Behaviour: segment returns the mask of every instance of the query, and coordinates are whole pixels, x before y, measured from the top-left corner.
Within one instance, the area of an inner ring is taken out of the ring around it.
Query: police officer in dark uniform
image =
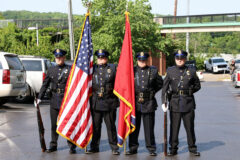
[[[65,88],[67,81],[71,68],[71,66],[69,66],[64,63],[66,51],[65,51],[61,49],[57,49],[52,52],[55,56],[55,58],[56,66],[50,67],[47,73],[46,77],[43,82],[43,84],[40,90],[38,97],[37,103],[41,103],[40,102],[44,95],[47,89],[50,87],[50,107],[51,127],[51,137],[50,148],[46,150],[48,153],[53,152],[57,150],[57,141],[59,136],[56,132],[57,124],[57,119],[61,105],[65,90]],[[76,153],[76,149],[75,151],[76,146],[69,141],[67,141],[70,148],[69,154],[70,153]]]
[[[169,136],[170,151],[168,152],[168,156],[173,156],[177,154],[178,146],[179,142],[178,137],[181,121],[182,118],[187,135],[188,147],[190,153],[194,154],[196,156],[200,156],[200,154],[197,150],[197,146],[195,144],[196,141],[194,127],[195,109],[196,103],[195,105],[194,93],[201,89],[201,85],[198,77],[196,74],[196,69],[193,67],[187,67],[185,64],[187,56],[187,52],[182,50],[178,50],[178,51],[174,53],[175,57],[176,66],[171,67],[167,69],[167,74],[164,80],[164,83],[162,91],[162,108],[165,113],[169,106],[165,106],[166,96],[167,92],[169,97],[170,123],[170,138]]]
[[[93,77],[92,82],[93,94],[91,98],[91,110],[93,121],[93,135],[90,147],[92,148],[85,153],[94,153],[99,152],[100,139],[101,135],[101,127],[103,119],[104,119],[106,125],[108,136],[109,143],[112,150],[112,155],[118,155],[120,154],[118,150],[119,148],[117,145],[117,135],[115,122],[116,120],[116,111],[119,106],[119,100],[113,93],[116,71],[116,65],[107,63],[109,54],[106,50],[99,49],[94,53],[97,57],[97,64],[93,68]]]
[[[136,154],[139,145],[138,140],[139,133],[141,124],[141,117],[143,118],[143,122],[145,137],[146,148],[149,150],[149,154],[152,156],[156,156],[156,146],[154,133],[155,115],[155,109],[156,111],[158,105],[156,100],[155,97],[155,93],[159,91],[162,87],[163,83],[162,77],[158,74],[158,71],[156,67],[147,65],[147,60],[149,56],[150,55],[146,52],[140,52],[136,54],[137,61],[137,65],[134,69],[135,88],[136,118],[136,127],[134,132],[129,135],[129,151],[125,154],[129,155]]]

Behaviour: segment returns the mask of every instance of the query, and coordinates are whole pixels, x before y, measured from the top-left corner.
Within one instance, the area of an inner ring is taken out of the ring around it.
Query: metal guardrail
[[[16,19],[18,20],[0,20],[0,28],[6,27],[8,24],[9,23],[15,23],[18,28],[24,29],[38,25],[39,30],[40,29],[48,27],[54,27],[64,29],[68,29],[68,19],[34,19],[20,20]],[[77,27],[81,26],[81,23],[77,22],[79,21],[74,21],[74,28],[75,26]]]
[[[198,15],[180,16],[173,16],[159,17],[155,17],[154,20],[162,25],[169,24],[176,24],[193,23],[212,23],[212,22],[216,23],[233,22],[240,22],[240,13],[230,13],[226,14],[212,14]]]

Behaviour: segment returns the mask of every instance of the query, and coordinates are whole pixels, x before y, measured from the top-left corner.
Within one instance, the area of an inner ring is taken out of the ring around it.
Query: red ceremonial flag
[[[58,119],[58,124],[57,131],[60,135],[69,140],[81,148],[85,148],[88,144],[91,139],[93,131],[92,120],[90,109],[90,103],[89,99],[92,94],[92,84],[93,62],[93,49],[91,37],[91,30],[89,20],[89,13],[87,13],[85,19],[80,38],[76,57],[71,70],[66,87],[66,88]]]
[[[131,31],[129,19],[128,14],[130,13],[126,12],[125,13],[126,18],[125,27],[125,34],[124,38],[120,57],[116,75],[115,82],[114,90],[114,94],[119,97],[120,101],[119,117],[118,122],[118,146],[122,147],[122,145],[127,136],[135,130],[135,100],[134,79],[134,74],[132,50]]]

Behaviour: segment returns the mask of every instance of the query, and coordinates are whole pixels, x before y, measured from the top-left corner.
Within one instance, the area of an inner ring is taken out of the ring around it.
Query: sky
[[[177,15],[187,15],[187,5],[188,1],[189,1],[189,15],[210,14],[233,13],[240,13],[240,0],[183,0],[178,0],[178,6]],[[43,12],[59,12],[68,13],[67,5],[69,0],[0,0],[0,11],[13,10],[23,10]],[[157,14],[167,15],[169,14],[173,15],[174,11],[174,4],[175,0],[148,0],[152,7],[152,13]],[[73,14],[86,14],[86,8],[84,8],[80,0],[72,0]]]

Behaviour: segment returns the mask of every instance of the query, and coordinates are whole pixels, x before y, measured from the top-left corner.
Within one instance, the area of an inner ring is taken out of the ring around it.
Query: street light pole
[[[68,16],[69,30],[69,34],[70,48],[71,56],[71,60],[74,60],[75,54],[74,39],[73,25],[72,14],[72,0],[68,0]]]
[[[38,24],[36,24],[36,30],[37,42],[37,46],[39,46],[39,37]]]
[[[173,23],[176,24],[177,8],[177,6],[178,0],[175,0],[174,7],[174,16]],[[174,32],[172,36],[174,40],[176,37],[175,33]]]
[[[36,30],[36,36],[37,42],[37,46],[39,46],[39,37],[38,24],[36,24],[36,27],[28,27],[28,30]]]
[[[190,56],[189,49],[189,42],[190,38],[189,33],[188,31],[186,34],[186,50],[189,54]],[[188,16],[186,20],[186,23],[189,23],[189,16],[190,4],[190,0],[187,0],[187,16]]]

